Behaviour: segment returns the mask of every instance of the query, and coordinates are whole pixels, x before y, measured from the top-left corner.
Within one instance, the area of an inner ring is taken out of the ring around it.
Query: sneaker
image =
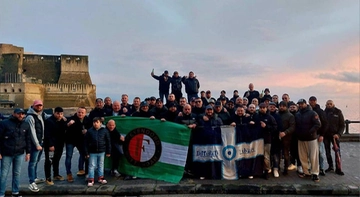
[[[75,181],[74,180],[72,174],[68,174],[67,177],[67,181],[71,183]]]
[[[274,177],[278,178],[279,177],[279,173],[277,168],[274,168],[273,171]]]
[[[300,174],[304,174],[304,172],[302,168],[302,166],[298,166],[297,169],[298,173]]]
[[[34,182],[28,185],[30,186],[28,188],[33,192],[39,192],[39,190],[37,184]]]
[[[56,176],[55,177],[54,175],[53,180],[61,181],[65,180],[63,179],[65,178],[59,175]]]
[[[344,174],[345,173],[338,169],[334,172],[337,174],[343,176]]]
[[[105,184],[108,182],[103,178],[105,177],[99,177],[98,182],[101,184]]]
[[[253,179],[253,176],[248,176],[249,179]]]
[[[206,178],[204,177],[200,177],[200,180],[204,180]]]
[[[271,174],[272,170],[270,170],[272,169],[268,170],[268,173]]]
[[[325,173],[323,169],[320,169],[319,175],[324,176],[325,176]]]
[[[324,171],[327,173],[330,172],[334,172],[334,168],[332,167],[330,167]]]
[[[49,185],[54,185],[54,182],[51,180],[46,180],[46,184]]]
[[[88,187],[92,187],[94,185],[94,181],[90,180],[92,181],[89,180],[87,185]]]
[[[12,194],[12,197],[23,197],[19,194]]]
[[[40,178],[36,178],[35,181],[36,184],[42,183],[46,181],[45,179]]]
[[[290,164],[287,169],[287,170],[292,171],[292,170],[296,170],[297,168],[294,164]]]
[[[112,175],[116,177],[120,177],[121,175],[117,170],[113,170],[111,173]]]
[[[313,176],[312,174],[312,180],[315,182],[320,182],[320,180],[319,176],[314,174]]]
[[[77,172],[77,176],[81,176],[85,175],[85,171],[84,170],[80,170]]]

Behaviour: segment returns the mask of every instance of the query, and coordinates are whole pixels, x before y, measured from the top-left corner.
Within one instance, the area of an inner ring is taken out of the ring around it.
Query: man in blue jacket
[[[188,77],[184,76],[182,79],[183,84],[184,82],[185,88],[185,92],[187,93],[188,101],[190,102],[192,97],[198,98],[199,87],[200,89],[200,84],[198,80],[195,76],[194,73],[195,72],[190,71]]]
[[[155,79],[159,81],[159,96],[162,102],[164,102],[163,98],[165,97],[165,101],[168,98],[170,85],[171,79],[171,77],[169,77],[168,72],[166,69],[163,74],[160,76],[155,75],[153,70],[151,73],[151,76]]]
[[[0,155],[1,165],[0,188],[0,196],[3,197],[5,193],[7,178],[8,172],[9,174],[11,164],[13,165],[12,186],[12,196],[19,196],[19,186],[21,170],[21,167],[24,155],[24,152],[26,152],[25,161],[29,161],[30,157],[31,145],[30,132],[30,128],[28,123],[24,121],[25,112],[22,108],[18,108],[14,110],[13,115],[7,120],[0,122]]]

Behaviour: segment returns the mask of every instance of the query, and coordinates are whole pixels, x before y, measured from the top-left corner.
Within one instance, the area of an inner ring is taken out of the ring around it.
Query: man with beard
[[[86,107],[79,107],[76,112],[73,116],[69,118],[67,125],[68,127],[65,135],[66,151],[65,168],[66,166],[67,178],[68,182],[72,182],[74,181],[71,170],[71,161],[73,154],[74,148],[76,147],[80,154],[78,162],[78,169],[77,176],[83,176],[88,174],[88,161],[89,160],[85,159],[84,140],[85,135],[88,129],[92,127],[92,122],[86,115]],[[84,168],[84,163],[85,165],[85,171]]]
[[[150,110],[155,107],[156,101],[156,99],[153,95],[151,98],[150,96],[149,109]]]
[[[231,118],[230,114],[226,111],[221,102],[217,101],[215,103],[214,109],[214,113],[217,114],[217,115],[222,121],[224,125],[230,125],[231,122]]]
[[[177,107],[178,103],[179,102],[177,102],[174,94],[169,94],[168,98],[167,99],[167,103],[164,105],[169,109],[170,104],[173,104],[174,103]]]
[[[230,100],[227,104],[225,108],[226,108],[230,115],[231,116],[234,114],[236,109],[235,108],[233,100]]]
[[[182,79],[179,75],[177,71],[176,70],[173,74],[173,75],[170,80],[171,86],[171,91],[172,89],[171,94],[173,94],[174,95],[177,103],[181,102],[180,101],[180,99],[183,95],[182,94]]]
[[[149,118],[151,115],[149,111],[149,106],[147,102],[146,101],[142,101],[144,102],[141,102],[140,106],[140,110],[132,114],[133,117],[145,117]]]
[[[122,175],[118,172],[120,156],[123,154],[122,145],[124,141],[124,136],[120,135],[120,132],[116,129],[116,125],[114,119],[113,121],[112,119],[107,122],[106,127],[109,132],[111,141],[111,157],[112,161],[111,174],[116,177],[120,177]]]
[[[162,100],[159,97],[156,101],[156,104],[154,108],[150,110],[150,114],[151,114],[150,118],[161,119],[163,114],[168,110],[163,104]]]
[[[248,87],[249,87],[249,90],[245,92],[243,97],[245,97],[249,100],[247,101],[252,101],[254,98],[259,99],[259,97],[260,95],[258,91],[254,90],[254,86],[251,82]]]
[[[328,172],[332,172],[334,171],[330,145],[334,143],[334,139],[337,146],[340,148],[340,141],[339,139],[344,130],[345,125],[344,118],[344,117],[341,110],[337,108],[332,100],[328,100],[326,103],[325,113],[326,113],[329,124],[328,130],[325,134],[325,138],[324,141],[326,153],[327,161],[329,165],[329,168],[325,171]],[[336,161],[336,168],[335,173],[339,175],[344,175],[343,170],[342,172],[341,165],[340,167]],[[341,156],[339,151],[339,154],[335,154],[335,160],[341,160],[340,156]]]
[[[300,159],[299,160],[298,145],[298,141],[295,130],[294,131],[291,138],[290,153],[291,156],[290,159],[291,164],[290,165],[288,168],[288,170],[296,170],[297,168],[297,172],[301,174],[303,173],[303,171]],[[289,112],[295,117],[297,112],[298,112],[298,107],[294,102],[290,101],[288,104],[289,108]],[[296,122],[295,125],[296,127]],[[296,167],[295,165],[296,163]]]
[[[171,77],[170,78],[168,74],[169,74],[167,70],[165,70],[163,74],[160,76],[155,75],[153,70],[151,73],[151,76],[155,79],[159,81],[159,97],[163,103],[164,96],[166,101],[167,97],[168,99],[170,85]]]
[[[183,111],[184,106],[187,104],[186,98],[185,97],[181,97],[179,102],[178,111],[181,111],[179,112]]]
[[[128,103],[128,95],[126,94],[122,94],[121,101],[121,109],[122,109],[124,114],[128,112],[130,109],[131,111],[131,104]],[[155,98],[154,100],[156,100]]]
[[[103,107],[104,107],[104,103],[102,99],[103,98],[97,98],[95,102],[95,104],[96,104],[94,109],[89,113],[89,116],[90,120],[91,120],[96,117],[100,117],[101,118],[101,122],[102,122],[104,121],[104,117],[107,115],[106,112]]]
[[[192,109],[192,113],[193,113],[197,115],[203,114],[205,112],[205,108],[203,106],[201,98],[197,97],[194,101],[195,105]]]
[[[279,105],[279,114],[281,118],[283,127],[279,135],[281,139],[282,147],[284,158],[284,170],[283,174],[287,176],[288,170],[288,168],[290,164],[290,153],[291,141],[293,133],[295,129],[295,118],[288,110],[288,105],[285,101],[281,101]]]
[[[185,87],[185,91],[187,94],[188,100],[190,101],[192,97],[198,97],[199,87],[200,89],[200,84],[198,80],[195,76],[193,72],[191,70],[188,77],[184,76],[182,79],[183,84],[184,82]]]
[[[140,97],[135,97],[133,100],[133,104],[131,106],[128,114],[131,115],[136,112],[140,110],[140,105],[141,101]]]
[[[309,104],[312,108],[319,116],[321,124],[321,126],[318,130],[317,132],[318,136],[319,152],[319,162],[320,170],[319,175],[324,176],[325,176],[324,165],[325,160],[326,156],[325,153],[325,149],[323,141],[324,136],[328,126],[327,118],[325,113],[320,107],[317,103],[317,99],[315,96],[311,96],[309,99]]]
[[[277,124],[275,120],[271,115],[267,113],[267,108],[265,104],[261,103],[259,107],[259,113],[260,124],[261,126],[264,139],[264,171],[263,178],[268,179],[268,173],[270,172],[271,168],[270,160],[271,148],[272,133],[274,133],[277,129]]]
[[[296,125],[296,129],[295,131],[298,138],[298,146],[299,156],[302,166],[304,173],[298,175],[301,178],[311,175],[313,182],[320,182],[319,175],[319,146],[317,140],[317,131],[321,126],[318,114],[314,111],[306,103],[306,99],[300,99],[298,102],[299,108],[299,112],[295,115]],[[308,165],[308,161],[310,161],[311,166]]]
[[[104,102],[104,106],[103,108],[106,114],[107,114],[111,113],[112,109],[112,101],[110,97],[105,97]]]

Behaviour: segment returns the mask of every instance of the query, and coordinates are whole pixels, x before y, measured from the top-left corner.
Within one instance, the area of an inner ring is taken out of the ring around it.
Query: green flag
[[[106,117],[106,122],[111,119],[115,121],[117,130],[123,135],[126,135],[123,147],[124,153],[124,157],[121,157],[119,171],[122,173],[143,178],[147,178],[177,183],[182,179],[187,156],[190,135],[191,129],[187,128],[186,126],[170,122],[163,122],[159,120],[150,120],[149,118],[123,117],[115,116],[113,117]],[[105,167],[111,167],[111,162],[107,158],[105,162]]]

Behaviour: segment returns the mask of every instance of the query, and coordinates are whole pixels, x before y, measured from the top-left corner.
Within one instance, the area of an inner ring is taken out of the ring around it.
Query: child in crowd
[[[107,129],[102,127],[101,119],[98,117],[93,118],[93,126],[87,132],[85,136],[85,154],[88,159],[89,157],[89,166],[88,187],[94,186],[95,168],[97,168],[98,176],[98,182],[102,184],[106,184],[108,182],[104,178],[104,163],[105,155],[110,158],[111,146],[110,137],[109,133]]]

